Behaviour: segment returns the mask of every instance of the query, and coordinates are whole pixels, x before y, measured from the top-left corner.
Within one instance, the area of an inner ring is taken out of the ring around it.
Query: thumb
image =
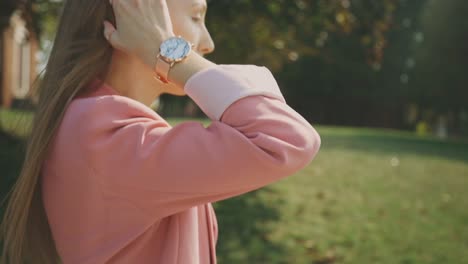
[[[104,21],[104,36],[108,41],[114,48],[117,48],[121,46],[119,35],[115,28],[110,22],[106,21]]]

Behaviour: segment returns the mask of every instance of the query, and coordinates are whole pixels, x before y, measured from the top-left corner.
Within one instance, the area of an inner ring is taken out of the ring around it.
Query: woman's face
[[[205,25],[205,19],[207,8],[206,0],[167,0],[168,7],[173,25],[174,33],[183,37],[188,41],[194,44],[194,51],[202,55],[204,55],[213,52],[215,45]]]

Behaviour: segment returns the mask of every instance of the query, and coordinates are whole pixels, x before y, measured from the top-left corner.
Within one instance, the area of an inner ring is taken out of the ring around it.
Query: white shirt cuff
[[[226,109],[236,101],[242,98],[255,95],[262,95],[278,99],[284,102],[286,102],[274,77],[268,68],[252,65],[217,65],[217,66],[206,69],[199,72],[192,76],[187,82],[185,86],[185,91],[209,118],[213,120],[219,120]]]

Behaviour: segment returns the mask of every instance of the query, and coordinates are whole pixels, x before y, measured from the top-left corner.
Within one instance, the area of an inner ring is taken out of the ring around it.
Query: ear
[[[114,25],[107,21],[104,21],[103,26],[104,24],[104,36],[113,47],[117,49],[121,49],[118,47],[122,47],[120,38],[119,33],[116,29]]]

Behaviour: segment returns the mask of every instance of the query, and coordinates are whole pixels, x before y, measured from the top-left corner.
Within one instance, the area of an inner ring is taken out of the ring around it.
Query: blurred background
[[[208,0],[207,26],[216,44],[216,51],[207,57],[219,64],[253,64],[267,66],[274,74],[289,104],[314,125],[322,136],[322,148],[316,159],[306,168],[294,176],[261,190],[215,204],[220,228],[218,247],[218,263],[468,263],[468,72],[468,0],[275,0],[265,1],[243,0]],[[30,132],[28,126],[35,106],[27,96],[31,85],[47,61],[62,4],[61,0],[0,1],[0,199],[4,198],[17,176],[23,157],[24,142]],[[188,120],[198,120],[208,125],[209,120],[189,98],[163,95],[153,108],[173,125]]]

